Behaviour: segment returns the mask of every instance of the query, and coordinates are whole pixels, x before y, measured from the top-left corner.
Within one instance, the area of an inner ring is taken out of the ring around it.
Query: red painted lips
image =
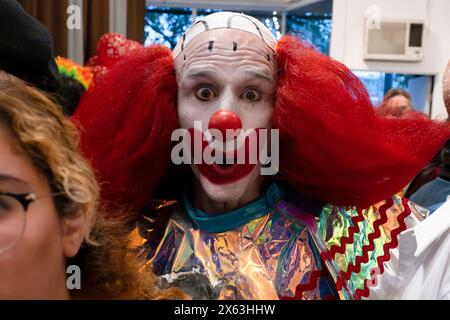
[[[245,154],[245,159],[244,164],[238,164],[238,150],[235,150],[227,154],[223,151],[218,150],[214,150],[210,153],[215,156],[217,152],[222,152],[222,157],[224,164],[207,164],[202,161],[202,163],[197,165],[201,174],[212,183],[217,184],[228,184],[233,183],[245,177],[255,168],[256,164],[250,163],[249,159],[250,149],[250,140],[246,136],[244,145],[240,148],[244,148]],[[222,134],[224,143],[228,142],[226,132],[228,130],[238,130],[242,129],[242,123],[239,117],[232,112],[221,110],[212,115],[208,125],[208,129],[214,129],[219,130]],[[202,138],[202,155],[209,144],[207,141],[203,141],[204,134],[197,132],[197,136]],[[194,133],[196,129],[190,129],[191,137],[195,137]],[[232,160],[232,164],[226,164],[226,159]]]

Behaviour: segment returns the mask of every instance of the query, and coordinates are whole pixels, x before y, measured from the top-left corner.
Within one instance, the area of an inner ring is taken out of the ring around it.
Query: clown
[[[360,298],[369,296],[373,280],[382,273],[384,263],[390,259],[389,250],[396,247],[399,233],[426,218],[427,212],[407,200],[392,196],[411,180],[450,136],[450,131],[444,123],[435,123],[420,116],[403,119],[386,119],[377,117],[362,83],[344,66],[319,53],[298,39],[286,36],[277,42],[266,27],[257,20],[244,14],[223,12],[210,15],[196,22],[183,36],[173,52],[161,46],[135,50],[112,67],[106,76],[96,82],[85,97],[74,119],[82,128],[83,151],[91,160],[103,185],[102,196],[107,205],[125,208],[136,213],[137,250],[148,258],[163,287],[178,286],[196,299],[297,299]],[[278,150],[272,146],[279,143],[279,172],[275,175],[261,175],[265,166],[260,153],[256,163],[236,161],[239,149],[251,150],[246,136],[240,143],[226,135],[216,142],[213,152],[221,154],[226,161],[212,164],[203,162],[180,166],[170,165],[172,132],[179,128],[203,138],[202,151],[214,142],[208,135],[208,130],[256,131],[258,150]],[[279,139],[261,139],[262,130],[279,132]]]

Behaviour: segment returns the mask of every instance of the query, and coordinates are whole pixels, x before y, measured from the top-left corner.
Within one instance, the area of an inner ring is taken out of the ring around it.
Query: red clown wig
[[[154,48],[134,50],[132,54],[119,61],[101,78],[97,79],[83,98],[79,107],[73,118],[79,126],[81,134],[81,147],[84,154],[91,162],[96,172],[102,191],[102,199],[106,204],[139,210],[149,201],[153,188],[167,168],[170,160],[170,137],[173,130],[177,128],[178,124],[175,106],[177,84],[170,49],[163,47],[152,47]]]
[[[276,55],[279,70],[273,123],[280,131],[280,177],[302,195],[339,205],[352,205],[364,207],[392,196],[408,183],[433,157],[450,137],[450,129],[447,124],[429,120],[421,116],[404,119],[382,118],[376,115],[363,84],[343,65],[318,52],[298,39],[287,36],[279,41]],[[156,184],[164,175],[168,166],[171,145],[170,138],[172,131],[178,127],[176,112],[176,97],[177,87],[173,59],[169,49],[159,46],[137,50],[114,65],[105,77],[93,85],[85,96],[73,119],[81,126],[83,152],[92,161],[102,187],[103,200],[111,204],[130,207],[137,211],[149,202]]]

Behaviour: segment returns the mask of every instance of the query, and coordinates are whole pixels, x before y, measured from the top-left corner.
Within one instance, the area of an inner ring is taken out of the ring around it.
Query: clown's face
[[[276,66],[271,49],[256,35],[241,30],[225,29],[215,29],[203,33],[195,37],[175,61],[176,65],[178,86],[178,114],[181,128],[193,130],[195,121],[201,121],[203,133],[208,129],[272,129],[272,115],[274,104],[274,93]],[[191,165],[198,186],[211,202],[218,204],[215,208],[220,211],[240,206],[258,197],[264,178],[260,174],[260,164],[246,164],[227,165],[211,164]],[[227,158],[234,156],[234,151],[223,156]],[[248,147],[244,144],[235,148]]]

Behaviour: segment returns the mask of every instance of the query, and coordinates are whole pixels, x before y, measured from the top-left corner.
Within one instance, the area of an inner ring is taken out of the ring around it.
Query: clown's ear
[[[73,119],[79,125],[81,133],[81,148],[84,154],[91,162],[96,172],[102,191],[102,199],[107,205],[122,206],[137,210],[141,209],[149,200],[155,185],[163,174],[170,160],[170,139],[172,132],[178,125],[175,105],[177,85],[171,51],[164,47],[156,46],[137,50],[111,67],[107,74],[96,81],[85,95]]]
[[[274,126],[280,130],[280,171],[297,191],[304,195],[339,205],[355,205],[364,207],[387,198],[401,190],[433,157],[450,137],[450,129],[448,124],[432,121],[419,113],[412,113],[403,118],[383,118],[376,116],[364,86],[345,66],[319,53],[296,38],[285,37],[278,43],[277,54],[277,62],[280,69],[274,116]]]

